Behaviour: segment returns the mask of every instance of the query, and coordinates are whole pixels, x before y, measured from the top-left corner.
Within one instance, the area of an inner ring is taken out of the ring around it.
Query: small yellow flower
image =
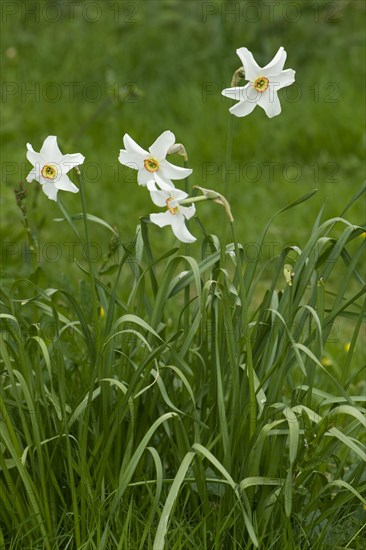
[[[99,309],[99,316],[101,319],[105,318],[105,311],[103,307],[101,306],[97,309]]]
[[[327,357],[323,357],[321,360],[321,364],[325,367],[328,367],[332,365],[332,363],[331,359]]]
[[[285,263],[283,272],[287,283],[290,286],[292,286],[292,281],[295,274],[293,271],[292,267],[290,264],[286,264]]]
[[[344,345],[344,350],[346,353],[349,352],[351,345],[351,343],[350,342],[346,342]]]
[[[5,54],[8,59],[12,59],[16,58],[17,54],[18,53],[16,48],[12,47],[9,47],[5,52]]]

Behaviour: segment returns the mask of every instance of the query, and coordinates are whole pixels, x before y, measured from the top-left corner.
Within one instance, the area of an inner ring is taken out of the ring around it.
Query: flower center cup
[[[53,180],[55,179],[57,175],[57,171],[56,167],[50,164],[45,164],[41,171],[42,176],[46,179]]]
[[[146,170],[152,173],[158,171],[159,169],[159,162],[155,159],[151,157],[149,158],[144,160],[144,166]]]
[[[167,208],[172,215],[175,215],[177,213],[178,209],[177,205],[176,207],[173,207],[168,204],[174,199],[171,197],[167,199],[166,198],[166,202]]]
[[[261,76],[256,79],[253,84],[255,90],[261,93],[262,93],[268,88],[269,84],[269,80],[267,77],[263,76]]]

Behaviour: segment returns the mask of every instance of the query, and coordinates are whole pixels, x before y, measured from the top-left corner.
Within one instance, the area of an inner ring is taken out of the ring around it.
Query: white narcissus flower
[[[167,211],[163,213],[150,214],[150,220],[152,222],[160,227],[164,227],[170,225],[175,236],[181,241],[187,243],[193,243],[196,239],[188,230],[185,224],[185,219],[189,220],[194,215],[196,210],[194,205],[187,207],[179,204],[179,201],[187,198],[188,194],[178,189],[173,188],[168,191],[162,190],[150,191],[152,200],[157,206],[166,207]]]
[[[191,169],[184,168],[176,166],[167,161],[166,158],[168,151],[175,142],[175,135],[170,131],[165,131],[160,135],[149,149],[149,152],[143,149],[126,133],[123,139],[125,149],[120,150],[119,160],[121,164],[125,165],[138,171],[138,184],[142,186],[147,186],[148,182],[151,189],[156,189],[154,182],[162,189],[167,189],[175,187],[171,180],[182,179],[187,177],[192,173]]]
[[[282,88],[291,85],[295,80],[295,71],[291,69],[283,70],[287,55],[283,47],[280,47],[272,61],[262,68],[258,66],[251,52],[245,47],[237,49],[237,54],[241,60],[245,71],[245,79],[249,81],[244,87],[235,87],[224,89],[222,95],[240,101],[228,110],[237,117],[242,117],[251,113],[257,104],[263,108],[269,118],[271,118],[281,113],[281,107],[277,93]]]
[[[57,201],[57,191],[62,190],[75,193],[79,190],[71,181],[67,175],[70,169],[83,163],[86,157],[78,153],[63,155],[58,146],[56,136],[48,136],[45,140],[39,153],[34,151],[32,145],[27,144],[27,158],[34,168],[30,172],[26,178],[29,183],[33,180],[37,181],[42,185],[42,189],[49,199]]]

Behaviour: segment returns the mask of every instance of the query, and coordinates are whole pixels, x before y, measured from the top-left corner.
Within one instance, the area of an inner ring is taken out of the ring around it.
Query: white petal
[[[244,68],[245,74],[245,79],[252,81],[256,79],[259,75],[261,69],[256,62],[251,52],[247,48],[243,47],[236,50],[237,54],[241,60]]]
[[[243,100],[238,103],[230,108],[229,111],[234,115],[238,117],[242,117],[247,115],[251,113],[254,109],[257,103],[256,102]]]
[[[282,71],[280,74],[272,76],[270,80],[270,85],[272,85],[276,91],[284,87],[291,85],[295,80],[295,71],[291,69],[287,69],[289,70]]]
[[[38,177],[39,171],[36,169],[38,168],[33,168],[29,173],[26,179],[26,181],[30,183],[34,180],[39,181]]]
[[[281,107],[277,92],[272,89],[274,88],[269,88],[264,92],[263,92],[258,105],[263,108],[269,118],[279,115],[281,112]]]
[[[283,69],[287,56],[287,52],[281,46],[272,61],[265,66],[261,71],[261,76],[267,76],[276,75],[280,73]]]
[[[31,144],[27,143],[27,147],[28,151],[26,156],[29,161],[33,166],[40,165],[42,169],[45,163],[43,158],[41,154],[34,151],[34,150]]]
[[[47,163],[59,162],[63,156],[58,146],[57,141],[57,136],[48,136],[45,140],[40,151],[40,153]]]
[[[160,165],[159,171],[165,178],[172,179],[183,179],[191,175],[193,170],[191,169],[176,166],[172,164],[166,160],[161,160]]]
[[[166,206],[166,201],[170,196],[170,194],[164,191],[158,190],[151,190],[150,193],[151,198],[154,204],[160,207],[162,207]]]
[[[138,178],[137,176],[138,184],[145,187],[146,187],[148,182],[152,179],[153,175],[152,173],[148,171],[144,168],[138,170]]]
[[[228,88],[222,91],[222,95],[233,99],[242,101],[244,100],[256,103],[259,99],[259,92],[253,87],[252,83],[247,83],[244,87],[240,87]]]
[[[227,88],[223,90],[222,90],[221,94],[226,97],[228,97],[235,100],[243,100],[245,96],[244,97],[245,91],[243,90],[252,85],[249,82],[246,86],[242,87],[237,87]]]
[[[155,180],[151,179],[146,184],[148,190],[151,192],[154,191],[159,191],[159,189],[156,185],[156,184]]]
[[[71,169],[76,166],[83,164],[85,158],[82,154],[78,153],[74,154],[70,154],[64,155],[63,156],[59,163],[62,171],[65,174]]]
[[[59,190],[69,191],[70,192],[77,193],[79,190],[72,182],[67,175],[61,175],[61,177],[57,179],[54,183],[55,187]]]
[[[222,90],[221,94],[226,97],[228,97],[235,100],[239,100],[242,99],[243,93],[243,87],[234,87],[230,88],[227,88],[223,90]]]
[[[174,235],[182,242],[187,243],[191,243],[197,240],[188,230],[185,224],[184,217],[179,211],[175,215],[171,215],[173,219],[171,224]]]
[[[195,214],[196,210],[195,206],[193,203],[191,206],[187,207],[183,206],[179,206],[179,210],[187,220],[191,219]]]
[[[42,189],[49,199],[52,200],[56,201],[57,199],[57,194],[58,190],[53,183],[46,183],[42,185]]]
[[[132,153],[138,154],[143,156],[148,155],[148,152],[143,149],[126,133],[123,138],[124,145],[127,151],[127,152]]]
[[[175,138],[174,134],[170,131],[165,131],[160,135],[149,149],[152,156],[158,160],[165,159],[168,150],[175,142]]]
[[[168,192],[174,189],[174,185],[169,180],[169,184],[165,183],[165,181],[161,179],[163,178],[157,176],[157,173],[154,174],[155,179],[151,180],[148,181],[146,185],[149,191],[163,191]],[[170,193],[168,193],[168,196],[170,196]]]
[[[174,199],[179,201],[188,197],[188,195],[186,192],[179,189],[174,188],[174,190],[170,190],[170,193],[169,193],[173,200]]]
[[[164,190],[169,191],[172,189],[174,189],[174,185],[170,179],[168,178],[163,177],[162,173],[158,173],[162,171],[158,170],[160,171],[154,173],[154,180],[160,188]]]
[[[160,227],[164,227],[168,225],[171,225],[172,221],[171,219],[173,216],[169,211],[163,212],[165,213],[150,214],[150,218],[151,222],[159,226]]]
[[[128,152],[124,150],[120,150],[120,153],[118,159],[120,163],[129,167],[136,170],[140,169],[144,167],[144,157],[138,154]]]

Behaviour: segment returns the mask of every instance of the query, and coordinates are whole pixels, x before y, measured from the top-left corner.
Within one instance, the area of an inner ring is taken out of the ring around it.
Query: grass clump
[[[141,220],[133,247],[119,246],[121,254],[116,272],[94,271],[95,292],[100,306],[96,318],[91,310],[90,271],[82,267],[80,289],[42,288],[29,277],[15,281],[1,290],[1,477],[1,534],[7,548],[210,548],[361,548],[364,540],[365,488],[364,463],[364,375],[360,338],[364,309],[363,253],[365,245],[361,229],[346,219],[347,210],[363,195],[358,193],[339,217],[323,221],[319,213],[305,247],[287,247],[266,266],[244,261],[242,245],[235,240],[226,243],[207,233],[200,260],[183,254],[176,247],[157,259],[149,238],[150,226]],[[352,327],[353,337],[338,366],[329,361],[328,348],[339,345],[334,336],[342,340],[343,320]],[[282,215],[312,197],[309,193],[282,210]],[[264,246],[269,223],[257,241],[258,251]],[[263,272],[267,270],[273,275],[269,284]],[[128,294],[124,281],[132,283]]]

